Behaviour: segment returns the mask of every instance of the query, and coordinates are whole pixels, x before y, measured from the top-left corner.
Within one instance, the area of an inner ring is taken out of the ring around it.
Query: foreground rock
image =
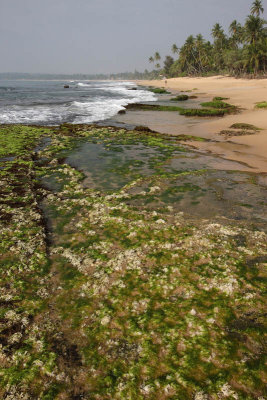
[[[263,275],[267,258],[264,225],[258,228],[249,207],[241,212],[238,205],[219,190],[223,178],[206,169],[197,169],[197,159],[193,157],[194,169],[183,163],[191,159],[175,138],[171,140],[151,132],[137,131],[81,125],[65,125],[58,128],[5,127],[0,129],[0,140],[5,142],[5,155],[16,158],[1,163],[1,232],[2,236],[1,279],[1,362],[2,398],[29,399],[41,398],[66,399],[76,398],[95,399],[160,399],[164,398],[207,399],[261,399],[264,393],[262,332],[264,328]],[[217,198],[218,211],[203,219],[196,213],[187,214],[178,210],[185,204],[187,211],[201,194],[205,196],[206,208],[214,208],[213,195]],[[36,151],[35,145],[43,136],[52,138],[46,148]],[[197,187],[205,177],[212,185],[207,194]],[[77,155],[80,162],[88,161],[76,170]],[[177,159],[183,161],[175,170]],[[260,197],[260,190],[250,198]],[[257,185],[251,183],[253,191]]]

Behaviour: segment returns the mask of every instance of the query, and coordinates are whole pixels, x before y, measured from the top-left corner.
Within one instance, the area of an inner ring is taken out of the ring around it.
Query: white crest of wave
[[[52,122],[56,119],[62,122],[66,116],[63,109],[59,110],[59,108],[46,106],[26,107],[28,108],[13,106],[13,107],[5,110],[4,113],[2,110],[0,117],[1,123],[26,123],[24,124],[31,123],[47,123]]]
[[[105,91],[110,92],[110,97],[106,97],[100,94],[90,97],[90,91],[88,91],[88,98],[81,101],[73,101],[69,104],[66,103],[59,105],[50,104],[34,106],[18,105],[11,106],[0,109],[0,123],[26,123],[49,124],[59,124],[65,121],[71,121],[74,123],[89,123],[109,119],[125,108],[128,104],[133,103],[148,102],[157,100],[155,94],[146,90],[139,88],[136,90],[129,90],[132,86],[137,87],[133,82],[95,82],[88,84],[79,82],[78,85],[85,88],[89,87]]]
[[[133,103],[148,101],[155,101],[156,97],[153,93],[143,90],[138,90],[130,92],[134,94],[134,97],[123,98],[119,99],[103,99],[91,102],[82,102],[74,101],[71,106],[77,108],[77,114],[79,114],[75,119],[74,123],[87,123],[99,121],[104,120],[110,118],[115,115],[121,110],[125,109],[128,104]]]
[[[78,85],[76,86],[85,87],[89,87],[92,85],[80,82],[76,84]]]

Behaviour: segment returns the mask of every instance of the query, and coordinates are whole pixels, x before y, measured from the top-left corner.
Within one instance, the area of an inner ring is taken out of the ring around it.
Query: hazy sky
[[[180,46],[188,35],[201,33],[208,38],[213,24],[218,21],[225,27],[235,18],[243,22],[250,9],[252,0],[0,0],[0,72],[89,73],[102,73],[141,70],[150,67],[146,59],[158,49],[163,57],[170,52],[170,46],[175,43]],[[263,4],[267,10],[267,0],[263,0]]]

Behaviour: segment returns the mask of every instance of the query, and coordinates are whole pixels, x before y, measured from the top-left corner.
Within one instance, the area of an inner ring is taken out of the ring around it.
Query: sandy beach
[[[193,141],[187,144],[199,149],[217,154],[227,159],[237,161],[243,164],[248,170],[259,173],[267,173],[267,109],[255,109],[256,102],[266,101],[267,97],[267,79],[252,80],[244,79],[237,79],[229,77],[218,76],[203,78],[204,77],[195,78],[178,78],[168,79],[166,85],[164,81],[137,81],[138,85],[160,87],[164,87],[173,93],[182,92],[188,92],[198,97],[198,101],[203,99],[211,99],[216,96],[227,97],[228,102],[240,108],[240,113],[233,115],[228,115],[221,118],[191,118],[184,122],[181,130],[180,123],[178,130],[174,121],[166,120],[166,116],[162,116],[158,121],[153,121],[148,118],[147,125],[144,120],[144,124],[163,133],[174,134],[183,133],[210,139],[210,141],[206,142]],[[220,130],[228,130],[233,123],[249,123],[261,129],[253,135],[234,136],[230,138],[226,138],[219,134]],[[177,118],[185,120],[186,118],[179,116]]]

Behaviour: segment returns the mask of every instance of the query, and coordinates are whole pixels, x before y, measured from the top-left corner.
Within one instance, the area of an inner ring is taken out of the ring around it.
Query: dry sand
[[[190,143],[194,147],[217,154],[227,159],[238,161],[247,165],[250,171],[267,173],[267,109],[255,109],[255,103],[262,101],[267,101],[267,79],[252,80],[244,79],[237,79],[229,77],[216,76],[204,78],[203,77],[195,78],[178,78],[168,79],[166,86],[164,81],[137,81],[139,85],[160,87],[164,87],[174,92],[189,91],[193,94],[198,96],[199,100],[219,96],[229,98],[228,102],[242,109],[240,113],[236,115],[227,115],[222,118],[192,118],[184,125],[181,133],[181,126],[179,123],[179,130],[175,129],[175,123],[167,124],[164,130],[164,124],[158,121],[159,131],[171,134],[185,133],[190,135],[203,137],[213,140],[210,142],[198,142],[194,141]],[[248,135],[236,137],[226,138],[218,134],[222,130],[228,129],[232,124],[237,122],[248,123],[261,128],[261,131],[253,135]],[[157,131],[157,122],[148,124]]]

